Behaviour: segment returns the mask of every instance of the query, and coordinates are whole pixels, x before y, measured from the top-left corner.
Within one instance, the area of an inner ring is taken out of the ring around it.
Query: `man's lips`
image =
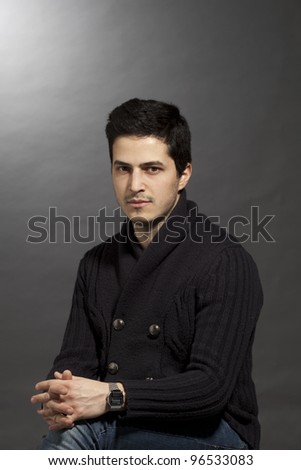
[[[131,205],[133,207],[137,208],[141,207],[145,207],[147,205],[151,203],[151,201],[145,200],[138,199],[140,200],[131,199],[133,200],[128,200],[127,203]]]

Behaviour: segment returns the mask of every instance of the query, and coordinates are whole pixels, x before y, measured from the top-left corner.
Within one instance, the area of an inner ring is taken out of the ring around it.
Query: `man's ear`
[[[191,163],[187,163],[186,167],[182,173],[179,179],[178,188],[179,191],[185,188],[192,174],[192,165]]]

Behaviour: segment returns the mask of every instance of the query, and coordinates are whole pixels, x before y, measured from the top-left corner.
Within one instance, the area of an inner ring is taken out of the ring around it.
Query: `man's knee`
[[[98,450],[110,448],[110,442],[114,437],[116,426],[115,420],[108,420],[99,418],[101,419],[82,421],[77,422],[72,429],[66,429],[59,431],[49,431],[47,435],[43,437],[39,449],[44,450]]]

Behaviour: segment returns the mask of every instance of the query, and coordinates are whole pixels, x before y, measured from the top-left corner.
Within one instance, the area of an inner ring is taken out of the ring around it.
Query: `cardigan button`
[[[120,319],[115,319],[113,322],[113,326],[114,330],[118,331],[123,329],[125,325],[125,324],[124,320]]]
[[[111,375],[115,375],[118,372],[119,368],[118,364],[115,362],[110,362],[108,365],[108,371]]]
[[[149,331],[149,335],[153,338],[157,338],[160,334],[160,326],[156,324],[152,324],[152,326],[151,324],[148,330]]]

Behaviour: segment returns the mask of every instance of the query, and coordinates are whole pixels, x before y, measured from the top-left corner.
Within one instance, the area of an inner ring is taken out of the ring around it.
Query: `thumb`
[[[62,374],[62,377],[60,377],[64,380],[72,380],[73,376],[72,377],[72,372],[69,370],[64,370]]]

